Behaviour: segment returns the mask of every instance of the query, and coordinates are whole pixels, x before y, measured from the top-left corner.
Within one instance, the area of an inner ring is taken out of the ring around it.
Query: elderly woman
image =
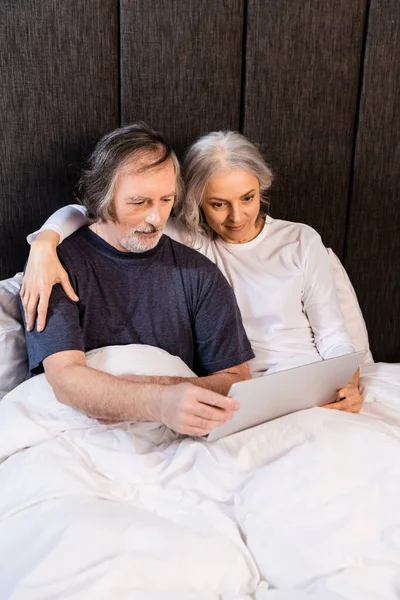
[[[307,225],[275,219],[268,215],[267,192],[272,182],[272,174],[256,147],[237,132],[213,132],[202,137],[192,145],[185,157],[183,167],[186,195],[174,208],[175,218],[169,221],[164,233],[202,252],[219,267],[235,291],[246,331],[256,357],[249,364],[253,378],[273,369],[282,369],[355,351],[346,331],[326,250],[319,235]],[[46,222],[32,247],[21,294],[25,308],[30,310],[27,326],[32,328],[39,302],[38,329],[44,326],[48,300],[53,284],[59,281],[73,301],[77,299],[54,249],[61,240],[88,222],[84,207],[73,205],[59,210]],[[338,392],[338,401],[328,407],[354,412],[361,410],[362,398],[358,391],[358,370],[347,386]],[[28,237],[29,242],[35,238],[36,233]]]

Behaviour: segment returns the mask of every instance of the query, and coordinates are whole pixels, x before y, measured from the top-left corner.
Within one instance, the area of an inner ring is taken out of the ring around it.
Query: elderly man
[[[92,224],[77,231],[58,247],[59,256],[79,297],[78,303],[71,302],[60,285],[54,287],[49,304],[47,325],[43,332],[31,331],[26,333],[30,368],[33,375],[44,370],[58,400],[92,417],[113,421],[147,421],[162,422],[176,431],[191,435],[205,435],[232,416],[237,404],[225,395],[233,383],[249,377],[246,361],[254,356],[244,331],[234,295],[228,283],[216,266],[203,256],[163,235],[163,229],[180,189],[179,164],[174,153],[159,134],[142,125],[131,125],[114,131],[102,138],[91,156],[81,182],[82,199],[92,220]],[[106,346],[134,343],[153,345],[180,357],[199,377],[193,378],[150,377],[136,376],[130,380],[122,379],[88,368],[85,361],[85,351]]]

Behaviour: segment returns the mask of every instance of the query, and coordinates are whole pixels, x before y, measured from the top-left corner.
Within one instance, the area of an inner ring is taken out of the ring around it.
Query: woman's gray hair
[[[86,206],[89,218],[92,222],[114,220],[113,208],[112,204],[117,177],[124,167],[133,160],[137,160],[137,173],[143,172],[161,165],[169,160],[173,163],[176,175],[176,202],[181,203],[183,191],[179,162],[173,150],[160,134],[150,128],[144,123],[137,123],[116,129],[102,137],[89,157],[84,171],[78,185],[78,199]]]
[[[238,132],[230,131],[220,131],[207,134],[198,139],[189,149],[184,159],[182,171],[186,189],[186,196],[176,203],[174,210],[177,220],[185,226],[194,235],[205,232],[212,238],[215,234],[206,221],[201,207],[204,201],[206,188],[211,177],[219,173],[233,169],[248,171],[256,176],[260,185],[260,197],[261,201],[260,214],[267,214],[269,206],[266,193],[271,186],[273,178],[272,172],[265,162],[260,152],[248,139]]]

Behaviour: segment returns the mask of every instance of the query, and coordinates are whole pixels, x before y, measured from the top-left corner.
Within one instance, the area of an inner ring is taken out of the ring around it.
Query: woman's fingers
[[[77,302],[79,299],[74,290],[69,280],[67,273],[64,270],[64,273],[60,280],[61,286],[62,284],[63,289],[66,294],[72,301]]]
[[[27,289],[27,287],[24,283],[22,288],[21,286],[21,288],[20,295],[22,304],[24,309],[25,312],[27,308],[27,304],[29,300],[30,293]]]
[[[343,399],[345,400],[338,401],[324,406],[324,408],[327,408],[336,410],[340,410],[344,411],[348,410],[348,403],[347,399]]]
[[[46,323],[49,301],[53,287],[49,285],[44,287],[38,292],[35,291],[30,294],[25,291],[25,294],[22,300],[25,312],[26,327],[29,332],[34,328],[35,321],[37,316],[37,331],[40,332],[44,330]],[[66,280],[60,281],[65,291],[73,301],[77,301],[78,299],[68,279],[68,275],[65,275]]]
[[[22,302],[24,313],[25,322],[27,322],[27,305],[29,301],[30,294],[25,291],[24,295],[22,299]]]
[[[360,411],[362,403],[362,396],[358,395],[352,395],[341,399],[333,403],[328,404],[323,407],[325,408],[344,411],[356,413]]]
[[[26,303],[25,313],[26,329],[30,332],[33,328],[35,323],[36,317],[36,313],[39,300],[39,296],[37,293],[33,293],[28,296]]]
[[[343,400],[348,397],[349,397],[352,392],[352,391],[347,388],[343,388],[339,390],[337,394],[337,401],[339,401]]]
[[[47,274],[48,266],[42,266],[35,271],[33,275],[28,273],[28,269],[24,276],[21,287],[20,293],[22,305],[24,310],[26,326],[27,331],[32,331],[37,317],[37,331],[41,332],[45,329],[48,307],[53,285],[59,281],[65,293],[72,301],[77,302],[79,299],[71,285],[67,273],[59,262],[51,273]]]
[[[38,306],[37,321],[37,331],[40,332],[44,330],[46,324],[46,320],[51,289],[48,291],[44,291],[40,294],[40,298]]]
[[[72,300],[76,301],[76,296],[70,285],[66,271],[62,266],[58,258],[56,250],[56,245],[57,241],[52,239],[50,246],[48,236],[50,232],[43,232],[31,246],[29,257],[21,287],[20,295],[25,315],[26,327],[28,331],[32,331],[37,317],[37,323],[38,331],[42,331],[45,326],[49,301],[53,285],[60,282],[65,292]],[[46,233],[47,238],[40,241],[40,239]],[[52,237],[55,232],[51,232]]]

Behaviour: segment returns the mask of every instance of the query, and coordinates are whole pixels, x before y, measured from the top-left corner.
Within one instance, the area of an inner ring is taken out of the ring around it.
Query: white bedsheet
[[[362,377],[366,398],[362,416],[315,408],[294,414],[210,444],[201,440],[183,438],[156,424],[105,426],[57,403],[43,375],[26,382],[2,399],[0,411],[0,600],[249,600],[397,600],[400,596],[400,365],[377,364]],[[132,355],[121,361],[121,349],[110,363],[98,352],[92,365],[114,372],[154,372],[164,360],[159,354],[141,369],[131,367]],[[187,368],[170,358],[162,373],[187,374]]]

